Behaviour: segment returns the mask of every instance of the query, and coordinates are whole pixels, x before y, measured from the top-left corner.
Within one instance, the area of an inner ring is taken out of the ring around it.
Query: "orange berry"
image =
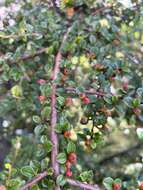
[[[67,138],[69,138],[71,136],[71,132],[69,131],[65,131],[64,133],[64,137]]]
[[[74,13],[74,8],[72,7],[68,7],[66,10],[66,11],[68,18],[69,18],[73,17]]]
[[[39,101],[42,102],[46,100],[46,97],[41,95],[42,96],[38,96]]]

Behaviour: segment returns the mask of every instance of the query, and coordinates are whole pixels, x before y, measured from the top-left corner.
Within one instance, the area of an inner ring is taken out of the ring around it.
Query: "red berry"
[[[141,113],[141,109],[139,108],[134,108],[133,111],[138,117]]]
[[[42,96],[38,96],[39,101],[42,102],[46,100],[46,97],[41,95]]]
[[[71,136],[71,132],[69,131],[65,131],[64,133],[64,137],[67,138],[69,138]]]
[[[114,183],[112,186],[113,190],[121,190],[121,185],[117,183]]]
[[[65,105],[67,106],[71,106],[73,103],[73,101],[71,97],[67,97],[65,101]]]
[[[2,185],[0,185],[0,190],[6,190],[6,187]]]
[[[71,163],[76,164],[77,160],[77,155],[75,153],[71,153],[68,155],[68,159]]]
[[[69,160],[67,160],[65,166],[66,164],[66,168],[69,169],[70,169],[72,164],[71,163]]]
[[[38,81],[37,79],[37,83],[41,85],[45,84],[47,82],[43,79],[39,79]]]
[[[71,177],[72,175],[72,171],[69,169],[66,170],[66,175],[67,177]]]
[[[139,190],[143,190],[143,182],[142,182],[139,187]]]
[[[89,104],[90,103],[90,99],[87,97],[86,96],[83,100],[84,105],[85,104]]]
[[[79,97],[82,99],[86,98],[86,94],[82,93],[78,95],[80,96]]]

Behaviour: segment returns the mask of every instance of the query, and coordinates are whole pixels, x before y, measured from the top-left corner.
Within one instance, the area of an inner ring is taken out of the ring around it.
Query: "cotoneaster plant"
[[[104,138],[116,127],[113,119],[120,117],[135,125],[142,124],[142,105],[143,97],[142,76],[137,61],[141,62],[142,55],[139,51],[136,56],[137,49],[138,35],[132,36],[135,31],[132,27],[135,23],[141,23],[142,3],[135,2],[131,8],[125,8],[122,4],[117,1],[106,1],[62,0],[58,2],[54,1],[43,1],[37,2],[29,1],[21,2],[21,10],[17,13],[10,16],[15,20],[16,24],[12,26],[8,25],[8,18],[4,20],[5,29],[0,34],[1,47],[0,66],[0,70],[1,74],[0,79],[4,88],[4,92],[5,96],[1,105],[2,108],[1,113],[5,110],[8,112],[15,110],[18,118],[25,123],[26,127],[32,126],[32,137],[35,141],[36,152],[33,152],[33,159],[28,158],[25,166],[15,167],[15,160],[22,150],[19,137],[14,144],[14,160],[7,158],[5,169],[0,176],[1,183],[0,190],[46,190],[60,190],[64,189],[68,190],[77,188],[89,190],[101,190],[142,189],[142,183],[136,179],[134,186],[130,185],[118,178],[114,180],[110,177],[103,179],[103,184],[96,184],[95,167],[92,171],[84,167],[83,155],[81,151],[92,155],[98,146],[104,142]],[[8,6],[12,2],[7,2]]]

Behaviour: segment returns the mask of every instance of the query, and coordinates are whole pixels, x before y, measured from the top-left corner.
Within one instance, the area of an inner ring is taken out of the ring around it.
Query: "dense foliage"
[[[143,42],[142,23],[143,19],[142,15],[143,8],[141,2],[135,1],[129,8],[117,1],[99,1],[91,0],[87,1],[81,0],[63,0],[53,3],[49,1],[19,1],[18,8],[13,1],[7,1],[6,6],[11,8],[7,10],[7,15],[3,18],[0,30],[0,82],[1,86],[0,91],[0,116],[6,120],[4,126],[1,130],[2,138],[13,138],[11,150],[5,161],[4,168],[0,175],[1,184],[4,184],[8,190],[24,190],[24,185],[35,176],[38,181],[25,189],[37,190],[52,189],[75,189],[75,185],[80,188],[100,190],[101,188],[92,185],[88,187],[84,188],[85,182],[89,184],[101,183],[98,185],[109,190],[118,190],[123,189],[128,190],[143,189],[142,178],[139,172],[135,172],[130,179],[122,179],[122,175],[114,179],[104,173],[105,179],[97,179],[95,164],[91,167],[93,170],[87,168],[87,162],[86,157],[90,154],[94,161],[98,158],[94,157],[97,150],[102,153],[102,147],[108,142],[107,137],[118,127],[124,127],[136,132],[139,138],[143,140],[143,131],[141,127],[143,120],[143,109],[142,60]],[[69,180],[69,178],[83,182],[79,185],[75,184]]]

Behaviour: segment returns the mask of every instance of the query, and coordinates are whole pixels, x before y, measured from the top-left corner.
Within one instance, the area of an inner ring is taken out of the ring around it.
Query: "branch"
[[[88,184],[72,179],[69,179],[68,177],[67,182],[67,183],[73,186],[78,187],[82,189],[93,190],[104,190],[102,189],[96,185],[92,185]],[[24,186],[19,189],[21,190],[26,190],[36,184],[41,180],[45,178],[48,174],[47,171],[45,171],[41,173],[36,176],[30,181],[25,185]]]
[[[33,58],[44,53],[49,49],[47,48],[42,48],[38,50],[33,54],[27,55],[29,54],[25,54],[13,61],[13,60],[6,59],[6,61],[10,63],[11,64],[17,63],[17,62],[21,61],[25,61]],[[5,57],[4,56],[0,56],[0,59],[5,59]]]
[[[80,181],[75,180],[71,179],[67,179],[67,181],[70,185],[81,188],[81,189],[90,190],[104,190],[102,189],[98,186],[96,185],[92,185],[80,182]]]
[[[38,50],[33,54],[31,55],[26,55],[26,54],[22,56],[17,60],[16,61],[16,62],[21,61],[25,61],[33,58],[46,52],[47,50],[47,48],[42,48]]]
[[[19,189],[21,190],[27,190],[38,182],[44,178],[48,175],[47,172],[48,171],[45,171],[39,174],[25,185],[24,186]]]
[[[5,39],[10,39],[11,38],[16,39],[22,37],[32,37],[36,36],[37,37],[42,34],[36,33],[30,33],[32,34],[28,33],[24,33],[26,34],[14,34],[6,35],[0,34],[0,38]]]
[[[55,64],[53,70],[52,76],[51,78],[53,83],[52,84],[52,90],[51,95],[52,93],[51,100],[51,117],[50,121],[51,127],[51,133],[50,135],[53,146],[51,154],[51,161],[52,167],[54,170],[54,175],[56,178],[59,174],[60,173],[59,168],[59,164],[56,159],[56,158],[58,154],[58,137],[55,130],[57,122],[57,117],[56,102],[56,98],[57,84],[56,84],[53,82],[57,79],[59,71],[60,71],[60,67],[62,56],[62,49],[64,45],[67,40],[69,34],[72,28],[73,27],[69,27],[63,38],[62,42],[58,52],[55,58]],[[60,188],[58,187],[56,187],[55,190],[60,190]]]
[[[92,15],[94,16],[97,15],[97,14],[109,9],[113,6],[111,5],[107,6],[99,8],[98,8],[94,11]]]
[[[95,89],[91,89],[93,88],[86,90],[84,90],[84,93],[88,94],[93,95],[101,96],[102,97],[107,95],[107,94],[103,92],[95,91]],[[78,95],[76,88],[68,87],[64,90],[66,90],[68,94],[69,91],[69,93],[73,93],[76,94],[77,93]],[[109,93],[108,95],[113,95],[110,93]]]

